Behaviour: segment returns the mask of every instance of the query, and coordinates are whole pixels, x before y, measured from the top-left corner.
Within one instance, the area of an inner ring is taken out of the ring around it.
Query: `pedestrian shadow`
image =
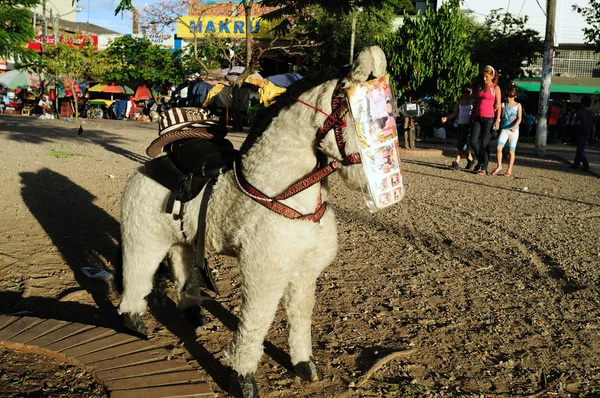
[[[93,195],[64,176],[48,169],[42,169],[37,172],[25,172],[20,174],[22,186],[21,193],[24,202],[37,220],[72,271],[78,285],[88,292],[104,317],[118,319],[116,309],[110,300],[111,286],[106,282],[90,278],[81,271],[84,266],[106,270],[116,276],[121,274],[119,267],[120,261],[118,257],[119,223],[112,217],[93,203]]]
[[[478,176],[478,181],[471,181],[463,179],[455,178],[416,171],[408,171],[404,170],[404,173],[419,175],[441,179],[455,181],[460,184],[472,184],[492,188],[498,190],[502,190],[512,192],[517,192],[524,195],[536,196],[537,197],[555,199],[572,203],[576,203],[593,207],[600,207],[599,203],[587,202],[571,198],[566,198],[555,195],[550,195],[550,194],[527,191],[513,187],[501,186],[483,183],[483,179],[488,177],[493,178],[504,178],[502,177]],[[466,173],[474,174],[469,171],[463,171]],[[435,165],[431,166],[432,167],[440,168]],[[444,167],[450,171],[450,168]],[[422,162],[417,164],[424,163]]]

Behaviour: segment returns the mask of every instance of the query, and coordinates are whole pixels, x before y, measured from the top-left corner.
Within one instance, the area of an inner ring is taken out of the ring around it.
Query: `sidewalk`
[[[565,163],[565,167],[571,166],[575,156],[576,149],[574,145],[564,145],[561,143],[555,143],[551,144],[547,144],[545,158],[555,158],[559,159]],[[425,142],[418,142],[416,147],[424,149],[437,149],[442,151],[444,155],[454,157],[456,152],[456,138],[452,137],[444,141],[434,142],[434,139],[430,138]],[[600,146],[591,147],[588,145],[585,152],[590,165],[590,173],[600,177]],[[535,144],[533,143],[519,141],[516,152],[517,162],[520,155],[531,157],[535,157]],[[492,161],[495,161],[495,150],[497,141],[493,140],[490,145],[492,149]]]

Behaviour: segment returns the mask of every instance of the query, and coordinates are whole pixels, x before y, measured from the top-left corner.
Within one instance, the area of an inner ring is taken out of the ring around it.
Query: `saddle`
[[[168,189],[172,192],[166,209],[167,213],[172,213],[175,200],[184,203],[196,197],[207,183],[225,171],[233,167],[233,162],[238,154],[229,140],[226,139],[227,129],[208,118],[207,112],[198,108],[173,108],[161,113],[159,123],[159,137],[150,144],[145,152],[153,159],[146,162],[144,168],[147,175]],[[155,157],[165,151],[165,156]]]
[[[172,214],[176,220],[181,220],[184,214],[184,204],[193,199],[206,187],[203,194],[198,217],[198,227],[195,259],[183,290],[187,291],[197,286],[205,287],[219,294],[218,289],[204,254],[207,204],[216,178],[226,171],[232,169],[235,160],[240,154],[225,137],[227,129],[207,119],[207,115],[202,109],[192,108],[173,108],[161,114],[159,122],[159,137],[152,142],[145,152],[153,158],[144,164],[145,174],[171,191],[165,211]],[[177,214],[173,214],[175,200],[181,204]],[[162,152],[166,152],[164,156],[154,157]]]
[[[194,199],[202,190],[208,182],[233,167],[233,163],[238,154],[229,140],[223,139],[214,140],[210,139],[196,138],[192,139],[183,139],[170,143],[165,149],[166,155],[147,161],[143,167],[148,176],[171,191],[165,212],[172,213],[175,200],[184,203]],[[179,215],[182,216],[183,207]]]

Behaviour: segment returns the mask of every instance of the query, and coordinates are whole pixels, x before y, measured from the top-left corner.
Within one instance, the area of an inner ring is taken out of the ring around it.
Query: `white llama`
[[[369,47],[361,52],[352,67],[337,69],[337,76],[322,74],[300,80],[299,89],[290,88],[278,101],[277,113],[263,120],[264,130],[251,133],[243,147],[239,167],[218,176],[207,206],[205,245],[207,252],[237,257],[240,266],[242,297],[239,327],[228,351],[227,359],[232,371],[232,387],[240,397],[257,397],[258,393],[253,377],[263,351],[263,341],[272,322],[279,302],[283,298],[290,326],[289,341],[291,361],[298,374],[313,382],[323,377],[312,360],[311,333],[311,317],[314,304],[317,277],[334,259],[338,250],[337,229],[332,208],[328,206],[318,221],[288,218],[264,206],[240,185],[240,174],[253,186],[269,197],[275,197],[293,184],[314,172],[319,151],[334,160],[343,180],[351,189],[362,189],[367,182],[361,166],[347,160],[358,154],[358,141],[355,136],[349,116],[342,112],[345,122],[336,130],[341,134],[337,141],[333,129],[318,139],[316,133],[332,113],[332,97],[340,86],[384,76],[386,72],[386,58],[380,47]],[[139,170],[129,180],[123,193],[121,219],[124,291],[119,309],[120,313],[138,322],[147,305],[145,298],[151,292],[154,275],[161,261],[168,255],[175,280],[180,289],[179,306],[183,308],[199,304],[182,293],[193,260],[201,195],[186,203],[183,224],[164,211],[170,192]],[[319,204],[327,201],[327,184],[317,183],[280,202],[304,215],[314,213]]]

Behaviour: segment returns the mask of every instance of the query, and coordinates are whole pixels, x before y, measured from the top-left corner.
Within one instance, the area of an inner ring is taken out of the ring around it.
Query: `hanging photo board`
[[[362,83],[350,85],[347,89],[347,95],[349,107],[358,138],[363,167],[368,181],[368,192],[364,193],[367,206],[373,212],[393,204],[401,200],[405,193],[396,120],[394,109],[395,100],[389,82],[389,76],[379,78]]]

